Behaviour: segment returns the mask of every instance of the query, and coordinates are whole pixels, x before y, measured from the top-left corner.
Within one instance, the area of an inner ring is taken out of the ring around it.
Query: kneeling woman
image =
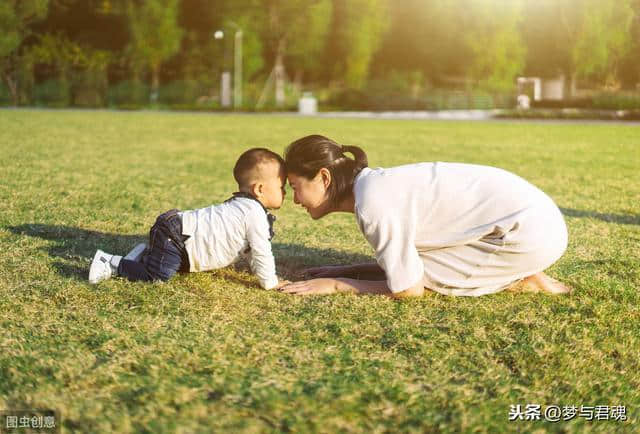
[[[478,165],[436,162],[411,164],[397,167],[369,169],[365,152],[356,146],[342,146],[323,136],[311,135],[291,143],[285,153],[289,182],[293,190],[295,203],[303,206],[314,220],[336,211],[354,213],[360,229],[375,251],[376,264],[319,267],[307,271],[315,279],[293,283],[281,289],[286,293],[304,295],[343,292],[378,294],[400,297],[423,295],[425,288],[447,295],[464,296],[479,296],[517,287],[525,290],[558,293],[569,292],[569,288],[542,272],[559,259],[567,248],[567,230],[562,214],[550,197],[520,177],[501,169]]]

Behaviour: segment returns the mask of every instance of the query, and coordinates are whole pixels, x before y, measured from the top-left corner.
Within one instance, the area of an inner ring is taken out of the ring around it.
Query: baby
[[[239,191],[223,203],[205,208],[187,211],[170,210],[159,216],[150,230],[148,249],[140,262],[96,250],[89,272],[89,281],[94,284],[115,276],[123,276],[132,281],[166,281],[178,271],[200,272],[224,267],[247,255],[252,270],[264,289],[278,288],[287,282],[279,280],[276,274],[275,263],[271,247],[275,217],[266,210],[277,209],[282,205],[285,193],[286,172],[283,159],[277,154],[265,148],[254,148],[243,153],[236,163],[233,172]],[[144,251],[144,244],[133,250]]]

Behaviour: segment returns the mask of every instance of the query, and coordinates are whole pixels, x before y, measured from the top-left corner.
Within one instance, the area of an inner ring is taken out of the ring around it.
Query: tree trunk
[[[576,77],[574,71],[565,71],[564,76],[564,91],[563,100],[569,100],[573,98],[575,94],[576,84]]]
[[[301,93],[302,89],[303,77],[303,73],[302,69],[298,69],[295,74],[294,76],[293,85],[294,92],[297,94]]]
[[[284,39],[281,39],[278,44],[275,61],[274,71],[275,85],[275,99],[276,107],[282,107],[285,102],[285,78],[284,55],[284,51],[285,43]]]
[[[575,73],[570,76],[569,87],[570,91],[570,98],[574,98],[576,95],[576,90],[577,84],[576,75]]]
[[[19,103],[19,97],[18,93],[17,84],[15,80],[9,75],[11,74],[6,74],[4,78],[7,85],[9,89],[11,95],[13,107],[17,107]]]
[[[152,75],[151,92],[150,98],[152,103],[156,103],[158,99],[159,84],[160,64],[152,65],[151,70]]]

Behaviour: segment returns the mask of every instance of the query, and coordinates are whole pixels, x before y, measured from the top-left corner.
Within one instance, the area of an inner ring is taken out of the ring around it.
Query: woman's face
[[[293,192],[293,197],[294,203],[303,206],[313,219],[318,219],[327,214],[330,210],[330,203],[328,199],[328,187],[331,181],[329,172],[325,169],[321,169],[315,177],[310,179],[291,173],[288,174],[288,180]]]

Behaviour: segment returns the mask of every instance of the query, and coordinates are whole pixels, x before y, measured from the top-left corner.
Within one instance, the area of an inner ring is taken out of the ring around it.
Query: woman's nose
[[[297,194],[294,192],[293,196],[294,204],[298,204],[301,202],[299,202]]]

